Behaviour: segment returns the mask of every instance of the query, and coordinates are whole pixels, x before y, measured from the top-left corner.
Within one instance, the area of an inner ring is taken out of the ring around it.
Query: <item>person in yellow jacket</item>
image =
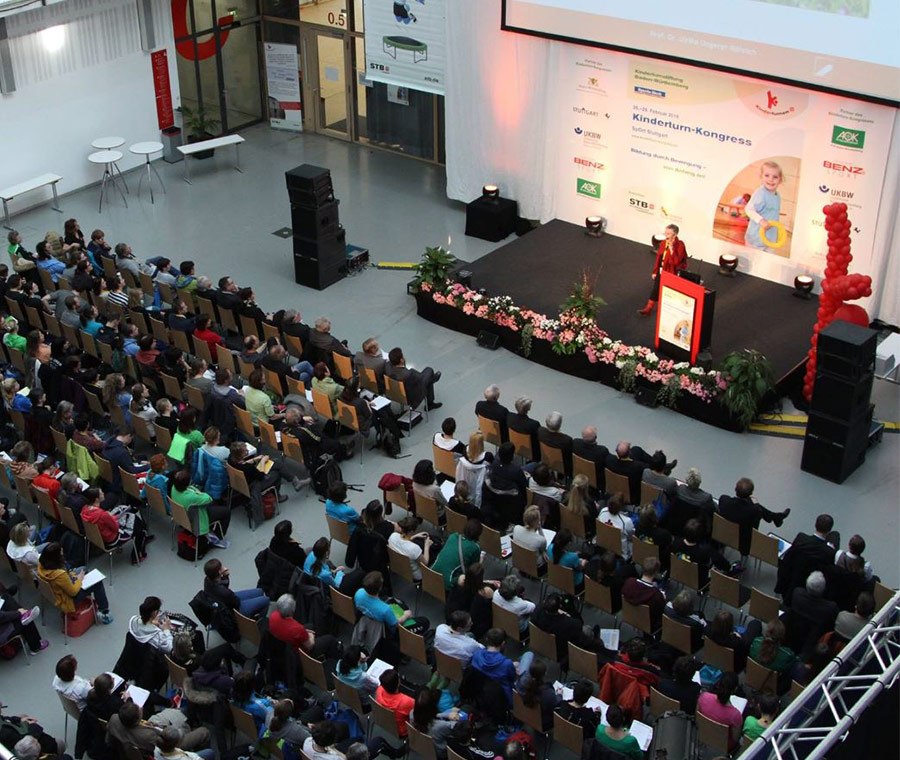
[[[55,605],[63,613],[74,612],[77,603],[89,597],[93,597],[99,609],[99,619],[104,624],[113,623],[113,617],[109,612],[109,605],[105,589],[101,580],[86,589],[81,587],[85,575],[83,567],[77,570],[70,569],[66,564],[62,546],[57,542],[50,542],[42,552],[38,566],[38,578],[47,582],[53,592]]]

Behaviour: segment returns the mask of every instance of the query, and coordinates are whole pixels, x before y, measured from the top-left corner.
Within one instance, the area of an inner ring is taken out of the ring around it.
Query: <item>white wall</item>
[[[128,145],[139,141],[159,139],[150,55],[141,51],[136,5],[132,0],[72,0],[8,18],[10,46],[17,90],[0,98],[0,143],[3,147],[0,165],[0,187],[5,187],[49,171],[63,176],[57,190],[63,194],[101,180],[102,168],[87,162],[93,139],[114,134],[126,139],[120,166],[123,171],[141,164],[143,157],[128,153]],[[167,48],[174,105],[178,105],[178,83],[169,3],[165,0],[154,0],[153,11],[157,48]],[[28,194],[10,202],[11,214],[51,198],[49,189]],[[65,27],[65,44],[54,53],[45,47],[43,29],[58,25]]]

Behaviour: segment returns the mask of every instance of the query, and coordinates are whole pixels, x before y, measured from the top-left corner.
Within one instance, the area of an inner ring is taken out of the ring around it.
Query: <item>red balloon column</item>
[[[843,302],[871,296],[871,276],[856,274],[848,274],[848,265],[852,261],[850,235],[852,225],[848,218],[846,203],[834,203],[823,207],[826,220],[824,225],[827,232],[828,251],[826,260],[825,279],[821,282],[822,293],[819,298],[818,321],[814,328],[803,387],[803,394],[807,401],[811,400],[816,370],[818,333],[836,319],[842,320],[868,327],[870,317],[862,307]]]

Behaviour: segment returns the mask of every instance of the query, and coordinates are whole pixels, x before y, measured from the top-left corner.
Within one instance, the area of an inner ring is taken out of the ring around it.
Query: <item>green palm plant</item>
[[[761,352],[751,349],[745,349],[727,354],[721,365],[720,370],[728,385],[720,397],[721,402],[730,412],[742,429],[746,430],[757,416],[760,403],[767,394],[774,390],[775,381],[772,363]]]

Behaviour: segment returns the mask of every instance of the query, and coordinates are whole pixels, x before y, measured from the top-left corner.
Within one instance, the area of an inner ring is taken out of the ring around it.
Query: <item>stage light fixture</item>
[[[794,280],[794,289],[793,296],[806,300],[810,300],[814,284],[814,280],[811,276],[805,275],[797,275]]]
[[[482,189],[482,193],[484,198],[495,199],[499,198],[499,186],[492,184],[485,184]]]
[[[592,215],[585,218],[585,234],[594,237],[599,237],[603,235],[606,220],[600,216]]]
[[[719,274],[723,276],[734,277],[739,261],[738,257],[733,254],[722,254],[719,258]]]

